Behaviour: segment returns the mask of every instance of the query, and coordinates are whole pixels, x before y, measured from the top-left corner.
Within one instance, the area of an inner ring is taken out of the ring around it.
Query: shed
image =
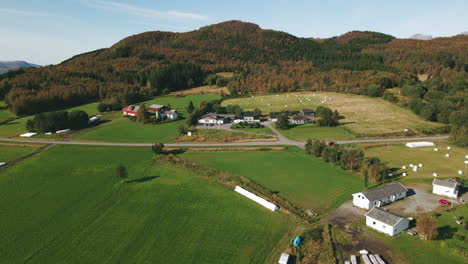
[[[392,236],[396,235],[409,228],[409,219],[387,211],[374,207],[366,213],[366,225],[378,231],[388,235]]]
[[[286,253],[282,253],[278,262],[278,264],[288,264],[288,263],[290,256],[290,255]]]

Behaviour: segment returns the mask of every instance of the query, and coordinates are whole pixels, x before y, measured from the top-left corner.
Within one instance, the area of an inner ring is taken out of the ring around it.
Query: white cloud
[[[203,15],[194,13],[190,13],[177,11],[162,11],[149,8],[135,6],[133,5],[122,3],[110,1],[96,0],[84,0],[82,2],[92,7],[107,10],[124,12],[133,15],[147,17],[155,17],[169,19],[183,19],[198,20],[205,21],[211,19],[207,16]]]

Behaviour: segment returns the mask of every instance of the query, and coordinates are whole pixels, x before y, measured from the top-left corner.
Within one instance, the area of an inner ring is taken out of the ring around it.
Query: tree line
[[[33,119],[28,120],[26,124],[26,129],[31,132],[45,133],[50,132],[54,132],[59,130],[68,129],[81,129],[85,128],[89,126],[89,119],[88,115],[85,111],[79,110],[74,110],[69,112],[65,111],[50,112],[44,113],[36,114]]]

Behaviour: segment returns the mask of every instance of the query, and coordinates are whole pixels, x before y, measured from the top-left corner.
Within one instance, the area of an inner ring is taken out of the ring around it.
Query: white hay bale
[[[407,173],[405,172],[401,174],[403,175],[402,176],[406,177],[407,175]]]
[[[445,157],[449,158],[450,156],[450,154],[445,154]]]
[[[448,145],[447,150],[451,150],[451,147],[449,146]]]
[[[437,177],[439,175],[437,173],[433,173],[433,177]]]
[[[461,175],[463,174],[463,171],[462,170],[458,170],[458,174]]]
[[[434,148],[434,152],[435,150],[437,153],[438,149],[439,148]]]
[[[418,168],[417,166],[414,166],[413,169],[414,172],[417,172]]]
[[[464,163],[467,164],[468,164],[468,160],[465,160]]]
[[[408,165],[411,167],[414,167],[414,165],[412,164]]]
[[[289,105],[285,105],[286,109],[288,106]]]
[[[408,132],[409,130],[408,129],[404,129],[404,132]]]
[[[406,166],[402,166],[402,169],[406,169],[407,167]]]
[[[389,177],[392,177],[393,175],[393,173],[389,173]]]
[[[422,168],[423,166],[423,164],[418,164],[418,167]]]
[[[468,159],[468,155],[467,155],[464,157]]]

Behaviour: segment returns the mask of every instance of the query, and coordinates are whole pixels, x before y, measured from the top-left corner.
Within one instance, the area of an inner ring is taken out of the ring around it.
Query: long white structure
[[[432,142],[408,142],[410,143],[406,143],[406,146],[411,148],[418,147],[431,147],[436,145]]]
[[[37,133],[31,132],[27,132],[29,133],[24,133],[19,136],[21,137],[31,137],[37,135]]]
[[[256,202],[272,211],[276,211],[280,208],[276,205],[254,194],[246,190],[239,186],[236,186],[235,191],[240,194]]]

